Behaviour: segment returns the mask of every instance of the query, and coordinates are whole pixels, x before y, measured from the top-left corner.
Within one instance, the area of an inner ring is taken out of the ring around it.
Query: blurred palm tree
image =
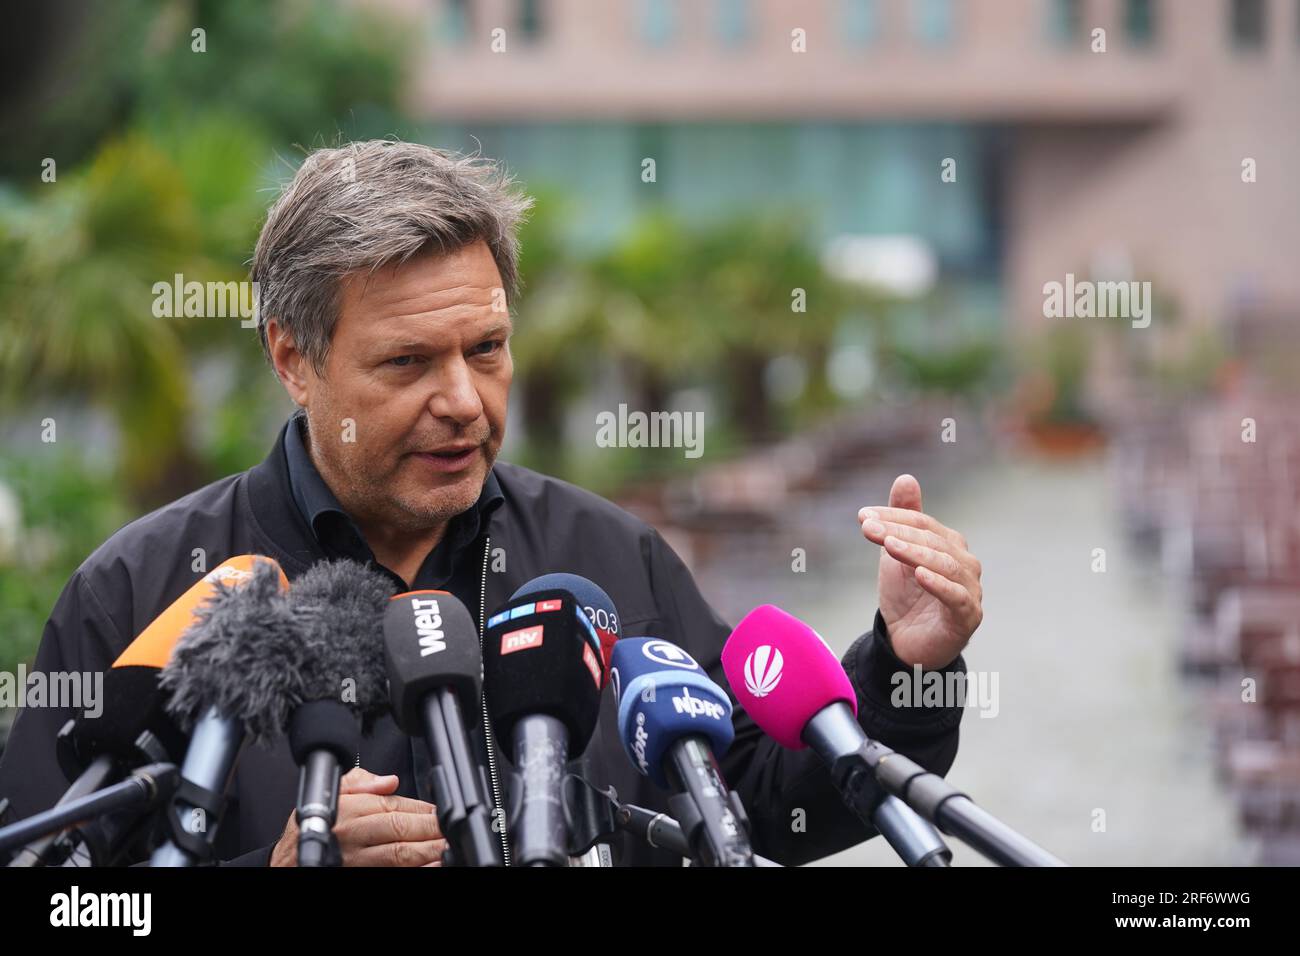
[[[768,364],[776,355],[797,355],[813,373],[813,385],[819,392],[827,353],[837,328],[850,308],[866,302],[857,290],[830,277],[807,238],[808,229],[796,216],[774,213],[761,216],[752,215],[724,222],[697,237],[692,256],[698,274],[700,322],[726,383],[730,417],[750,442],[769,441],[778,429],[775,409],[763,382]]]
[[[230,196],[252,194],[253,164],[232,163],[229,150],[203,151],[204,142],[249,143],[244,130],[209,122],[191,129],[195,144],[170,156],[151,139],[134,132],[105,145],[85,170],[67,175],[31,199],[9,194],[0,207],[0,310],[5,327],[0,344],[0,403],[30,409],[42,399],[78,400],[109,409],[120,429],[122,477],[131,499],[145,505],[171,499],[203,477],[187,425],[192,406],[185,334],[200,341],[214,336],[216,323],[154,316],[154,283],[172,283],[174,274],[201,281],[238,280],[244,273],[231,252],[249,228],[247,203],[231,203]]]
[[[828,275],[807,240],[804,225],[794,217],[744,216],[703,228],[689,228],[672,215],[660,213],[642,217],[612,250],[581,263],[550,259],[546,279],[533,287],[517,351],[524,380],[549,384],[544,417],[554,422],[567,394],[565,383],[585,383],[593,377],[595,356],[614,364],[626,383],[632,407],[647,410],[666,409],[672,388],[690,384],[720,385],[730,417],[749,441],[769,440],[777,429],[775,411],[762,381],[768,362],[777,355],[797,353],[815,370],[814,391],[836,328],[846,311],[862,297]],[[558,430],[544,431],[549,444],[559,447]],[[529,390],[526,405],[541,409]]]

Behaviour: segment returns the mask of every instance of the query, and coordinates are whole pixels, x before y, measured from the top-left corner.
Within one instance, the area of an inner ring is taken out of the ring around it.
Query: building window
[[[470,0],[445,0],[441,28],[441,32],[446,42],[452,45],[463,45],[468,42],[473,29],[472,16],[472,10]]]
[[[1156,35],[1155,0],[1125,0],[1124,11],[1124,26],[1128,42],[1133,46],[1143,47],[1153,45]]]
[[[1060,46],[1075,46],[1082,36],[1082,25],[1083,8],[1082,0],[1048,0],[1047,32],[1050,40]]]
[[[724,45],[731,47],[742,45],[750,38],[750,0],[716,0],[717,5],[718,33]]]
[[[953,0],[915,0],[911,6],[914,32],[925,44],[939,46],[947,44],[952,40],[953,28]]]
[[[1262,49],[1264,45],[1265,23],[1265,9],[1264,0],[1230,0],[1230,27],[1233,46],[1241,50],[1255,50]]]
[[[641,0],[641,34],[645,42],[652,46],[663,46],[671,41],[674,30],[675,13],[673,0]]]
[[[518,9],[518,30],[521,36],[528,42],[535,42],[540,38],[543,30],[542,5],[542,0],[519,0]]]
[[[842,17],[844,34],[847,44],[851,46],[865,46],[871,44],[878,38],[879,26],[879,17],[878,0],[842,0]]]

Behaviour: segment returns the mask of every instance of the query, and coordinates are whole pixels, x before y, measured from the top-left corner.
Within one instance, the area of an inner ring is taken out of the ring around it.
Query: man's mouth
[[[445,448],[412,453],[413,457],[425,463],[434,470],[443,473],[454,473],[463,470],[473,462],[480,451],[481,445],[477,444],[449,446]]]

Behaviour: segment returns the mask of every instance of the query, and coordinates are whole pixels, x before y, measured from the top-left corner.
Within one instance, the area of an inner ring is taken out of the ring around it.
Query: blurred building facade
[[[437,141],[503,158],[530,182],[552,182],[575,193],[577,237],[599,243],[648,204],[665,203],[691,217],[782,202],[811,214],[821,239],[842,233],[919,237],[928,243],[944,276],[991,281],[1006,296],[1000,311],[1015,323],[1042,318],[1044,283],[1075,276],[1148,280],[1192,319],[1214,320],[1243,302],[1300,303],[1300,272],[1293,265],[1300,238],[1300,125],[1276,120],[1300,111],[1300,0],[688,0],[366,0],[412,14],[426,32],[425,56],[411,82],[412,106],[435,126]],[[646,188],[640,173],[646,156],[656,159],[656,189]],[[941,178],[944,160],[955,159],[955,183]]]

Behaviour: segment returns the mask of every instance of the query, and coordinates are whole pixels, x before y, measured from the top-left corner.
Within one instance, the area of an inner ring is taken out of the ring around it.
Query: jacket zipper
[[[503,806],[496,767],[494,741],[487,708],[485,691],[481,695],[481,704],[487,748],[490,781],[493,799],[493,813],[500,822],[500,835],[504,865],[510,866],[510,852]],[[479,635],[481,655],[485,638],[486,580],[490,550],[490,536],[486,536],[481,576]],[[357,750],[354,768],[361,768],[361,753]]]
[[[500,835],[504,865],[508,867],[511,862],[506,823],[496,767],[494,742],[484,689],[481,693],[481,704],[487,750],[489,775],[494,804],[493,811],[500,823]],[[486,594],[486,579],[490,549],[490,536],[485,536],[485,540],[481,579],[480,602],[480,652],[482,653],[485,636]]]

